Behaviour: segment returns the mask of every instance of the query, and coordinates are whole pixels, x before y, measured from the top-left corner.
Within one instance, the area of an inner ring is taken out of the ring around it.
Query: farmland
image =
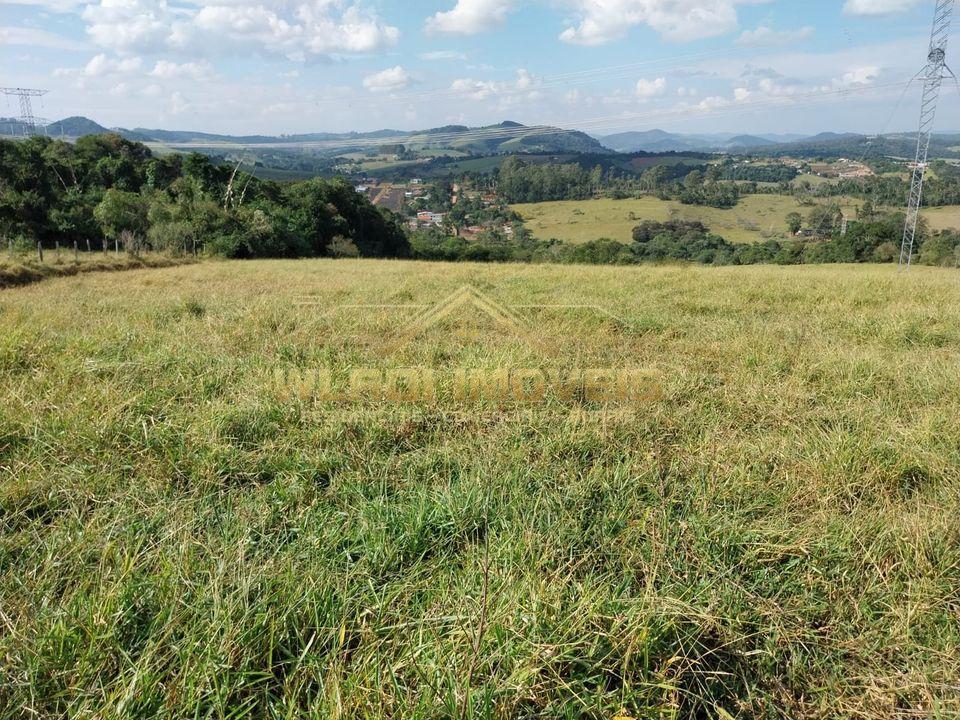
[[[945,207],[931,207],[922,209],[922,216],[927,222],[932,230],[943,230],[953,228],[960,228],[960,206],[949,206]]]
[[[960,713],[960,428],[960,289],[954,271],[920,268],[899,277],[891,266],[611,267],[443,265],[394,261],[212,261],[190,266],[60,278],[0,293],[0,717],[37,717],[596,718],[627,717],[948,718]],[[432,401],[386,402],[375,392],[355,401],[327,401],[276,381],[293,370],[540,368],[642,368],[657,390],[627,404],[549,395],[521,405],[437,396]],[[467,283],[478,302],[452,308],[402,343],[396,330]]]
[[[791,212],[808,213],[810,209],[791,197],[772,195],[752,195],[743,197],[737,206],[731,209],[722,209],[682,204],[676,201],[666,201],[651,197],[621,200],[605,199],[582,201],[566,201],[513,205],[514,209],[524,218],[526,225],[538,239],[557,239],[574,242],[585,242],[603,237],[629,243],[633,228],[642,220],[665,221],[669,219],[695,220],[703,222],[713,231],[731,242],[745,243],[761,241],[765,237],[785,235],[786,229],[786,216]],[[847,199],[841,204],[851,217],[855,215],[856,201]]]

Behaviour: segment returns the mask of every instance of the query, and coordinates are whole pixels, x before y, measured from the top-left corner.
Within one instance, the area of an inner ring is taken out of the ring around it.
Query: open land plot
[[[501,717],[896,717],[908,712],[947,718],[960,712],[960,524],[960,288],[954,271],[920,268],[901,276],[891,266],[698,268],[444,265],[385,261],[256,261],[65,278],[0,292],[0,709],[5,716],[420,718]],[[429,372],[640,368],[654,390],[628,402],[605,403],[585,393],[529,397],[526,403],[446,396],[386,403],[369,381],[371,369]],[[334,401],[289,379],[312,367],[346,374],[361,368],[365,394]],[[467,283],[474,303],[437,305]],[[416,316],[435,319],[399,331]]]
[[[732,242],[748,243],[761,241],[767,237],[784,235],[786,231],[786,216],[794,211],[806,216],[812,208],[801,204],[792,197],[762,194],[745,196],[735,208],[721,209],[684,204],[652,197],[622,200],[604,199],[580,201],[566,201],[516,205],[512,206],[524,219],[526,226],[540,239],[558,239],[573,242],[584,242],[601,238],[608,238],[627,243],[631,242],[633,228],[642,220],[664,221],[674,219],[701,221],[715,233]],[[850,199],[840,198],[841,204],[852,217],[858,203]]]
[[[922,216],[927,222],[932,230],[960,229],[960,206],[945,206],[941,207],[930,207],[922,209]]]

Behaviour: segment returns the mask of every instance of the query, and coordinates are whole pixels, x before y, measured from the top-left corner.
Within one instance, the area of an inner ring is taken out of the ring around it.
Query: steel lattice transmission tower
[[[942,84],[947,72],[950,76],[955,77],[946,64],[946,55],[955,0],[937,0],[929,49],[927,65],[922,72],[923,80],[923,90],[916,157],[912,177],[908,207],[899,263],[901,268],[909,268],[911,264],[922,199],[923,188],[928,161],[929,148]]]
[[[12,96],[19,96],[20,116],[18,119],[24,129],[24,134],[29,135],[33,135],[38,133],[38,120],[33,113],[31,101],[31,97],[41,97],[47,93],[47,90],[22,88],[15,88],[1,87],[0,91],[3,95]]]

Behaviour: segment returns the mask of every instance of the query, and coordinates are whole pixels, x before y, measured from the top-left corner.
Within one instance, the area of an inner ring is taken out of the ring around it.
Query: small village
[[[357,192],[367,197],[374,206],[389,210],[405,218],[406,226],[412,231],[445,228],[455,235],[468,239],[474,239],[485,233],[493,232],[508,237],[513,236],[516,219],[511,216],[508,208],[501,197],[494,193],[468,188],[457,182],[450,185],[425,183],[421,178],[413,178],[406,182],[388,182],[370,177],[362,179],[354,188]]]

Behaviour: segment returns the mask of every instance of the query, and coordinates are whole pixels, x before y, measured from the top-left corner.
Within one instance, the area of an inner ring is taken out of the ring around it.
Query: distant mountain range
[[[672,133],[658,129],[641,132],[626,132],[597,138],[604,146],[621,153],[644,152],[728,152],[794,142],[806,138],[797,134],[778,134],[752,135],[718,134],[692,135]]]
[[[917,139],[910,133],[894,133],[881,136],[827,132],[809,136],[794,134],[681,134],[658,130],[620,133],[602,137],[592,137],[582,132],[546,126],[526,126],[510,121],[478,128],[456,125],[409,132],[388,129],[363,133],[315,133],[276,136],[260,135],[239,136],[191,131],[138,128],[107,128],[86,117],[70,117],[50,124],[46,129],[48,136],[72,139],[85,135],[114,132],[132,141],[161,144],[174,149],[221,153],[241,148],[284,151],[288,154],[307,150],[316,156],[332,157],[389,146],[403,145],[406,150],[453,149],[479,155],[525,154],[602,155],[616,153],[659,153],[678,152],[760,154],[772,157],[790,155],[809,157],[913,157]],[[933,139],[931,150],[935,157],[960,158],[960,133],[938,133]],[[0,135],[21,136],[25,128],[16,120],[0,118]]]
[[[132,141],[160,143],[176,149],[229,149],[233,146],[253,146],[282,149],[308,148],[330,154],[337,154],[375,148],[381,145],[403,145],[408,151],[432,148],[450,148],[483,155],[511,153],[586,153],[601,154],[611,152],[596,139],[582,132],[544,126],[527,126],[508,121],[495,125],[476,128],[454,125],[412,132],[385,129],[366,133],[315,133],[275,136],[260,135],[240,136],[191,131],[138,128],[131,129],[119,128],[108,129],[85,117],[71,117],[53,123],[46,128],[47,134],[53,137],[75,138],[85,135],[115,132]],[[23,134],[23,128],[17,120],[0,119],[0,133],[14,136]]]

